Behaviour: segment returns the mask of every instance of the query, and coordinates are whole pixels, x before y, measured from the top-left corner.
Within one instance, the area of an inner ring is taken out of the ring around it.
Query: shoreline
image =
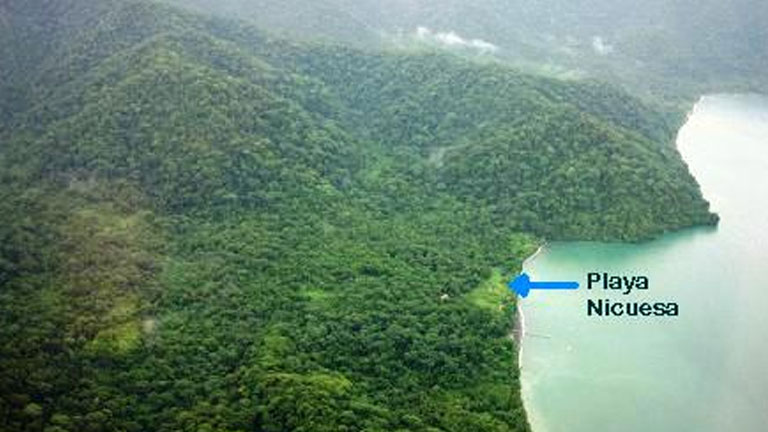
[[[514,340],[517,351],[517,358],[518,380],[519,392],[524,414],[529,430],[532,430],[529,412],[523,392],[522,372],[523,366],[523,339],[526,333],[525,315],[521,306],[520,298],[515,295],[515,302],[516,312],[512,331],[510,337]],[[531,260],[535,259],[543,250],[547,243],[545,240],[536,250],[534,253],[524,259],[521,263],[521,272],[525,271],[525,264]]]
[[[525,333],[525,317],[523,313],[522,308],[518,302],[516,305],[516,314],[515,323],[513,331],[513,338],[515,342],[517,348],[518,360],[517,366],[519,371],[522,371],[522,361],[523,351],[522,340]]]
[[[526,333],[525,316],[518,298],[515,297],[516,313],[512,331],[510,335],[516,345],[518,357],[518,361],[517,366],[519,371],[521,371],[523,367],[522,361],[523,351],[523,339]],[[540,254],[547,243],[543,242],[532,255],[529,256],[524,259],[521,264],[521,271],[524,271],[526,262],[536,258]]]

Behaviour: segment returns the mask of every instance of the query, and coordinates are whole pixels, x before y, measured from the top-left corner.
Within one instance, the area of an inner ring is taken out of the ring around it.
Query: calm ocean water
[[[719,227],[684,230],[644,244],[556,243],[549,245],[525,267],[534,280],[579,280],[583,288],[573,292],[535,292],[522,301],[528,333],[523,342],[523,397],[535,432],[626,431],[765,431],[768,426],[768,99],[757,96],[720,95],[703,97],[678,135],[677,146],[721,220]],[[612,302],[676,302],[680,309],[679,317],[587,317],[586,300],[606,297]],[[584,290],[587,273],[595,271],[621,275],[648,275],[651,287],[645,292],[625,295]]]

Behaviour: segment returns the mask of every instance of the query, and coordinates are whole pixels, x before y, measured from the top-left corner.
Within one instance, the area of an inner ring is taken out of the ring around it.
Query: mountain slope
[[[3,110],[0,156],[0,430],[20,430],[259,430],[376,430],[527,431],[520,395],[514,343],[508,336],[514,315],[514,301],[502,283],[543,238],[641,239],[669,230],[715,220],[671,143],[679,118],[671,119],[621,91],[591,83],[558,81],[527,75],[499,65],[482,65],[446,55],[370,54],[359,50],[278,40],[248,25],[191,14],[150,2],[72,0],[63,14],[51,1],[14,2],[0,34],[18,60],[3,72],[3,95],[17,95]]]
[[[768,60],[768,35],[764,23],[768,17],[767,4],[755,0],[701,1],[679,0],[652,0],[640,5],[632,1],[582,0],[545,1],[535,0],[481,0],[470,3],[454,0],[404,1],[400,0],[372,1],[321,0],[312,2],[293,1],[198,0],[186,1],[168,0],[174,4],[223,15],[249,19],[265,28],[306,39],[321,38],[375,48],[393,45],[422,45],[425,40],[416,30],[421,27],[444,36],[433,45],[455,50],[457,37],[469,41],[476,39],[498,46],[497,56],[520,64],[599,77],[656,95],[672,98],[683,96],[690,98],[707,91],[765,89],[764,69]]]

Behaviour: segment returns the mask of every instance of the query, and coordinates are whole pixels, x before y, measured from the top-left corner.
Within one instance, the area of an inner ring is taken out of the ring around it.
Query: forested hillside
[[[503,284],[543,239],[641,240],[669,230],[716,221],[672,143],[681,115],[664,113],[615,88],[594,82],[560,81],[523,74],[499,64],[479,64],[448,55],[368,52],[276,38],[243,23],[202,16],[147,1],[14,1],[0,6],[1,99],[0,136],[0,431],[342,431],[367,430],[526,431],[528,427],[521,404],[514,342],[509,338],[515,303]]]
[[[494,57],[515,63],[558,73],[586,75],[612,81],[647,93],[669,97],[696,98],[701,92],[764,90],[768,87],[764,71],[768,64],[768,3],[758,0],[647,0],[641,3],[628,0],[427,0],[418,1],[388,0],[318,0],[310,2],[294,0],[165,0],[185,7],[248,19],[271,30],[305,39],[319,38],[373,48],[394,46],[417,47],[431,46],[455,51],[477,39],[494,46]],[[418,28],[431,30],[425,35]]]

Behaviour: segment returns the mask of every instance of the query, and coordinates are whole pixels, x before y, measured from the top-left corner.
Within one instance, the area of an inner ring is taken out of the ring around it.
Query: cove
[[[652,282],[648,290],[634,290],[626,298],[614,291],[600,289],[559,292],[542,291],[520,301],[525,323],[521,357],[522,391],[533,432],[628,431],[763,431],[768,423],[768,258],[768,98],[751,95],[716,95],[701,98],[677,137],[677,147],[720,218],[719,227],[691,229],[670,234],[650,242],[638,244],[611,244],[584,242],[551,243],[525,264],[525,271],[537,280],[577,280],[585,287],[587,273],[597,271],[620,275],[647,275]],[[680,304],[680,316],[613,316],[596,319],[585,314],[584,304],[588,299],[648,303],[672,301]]]

